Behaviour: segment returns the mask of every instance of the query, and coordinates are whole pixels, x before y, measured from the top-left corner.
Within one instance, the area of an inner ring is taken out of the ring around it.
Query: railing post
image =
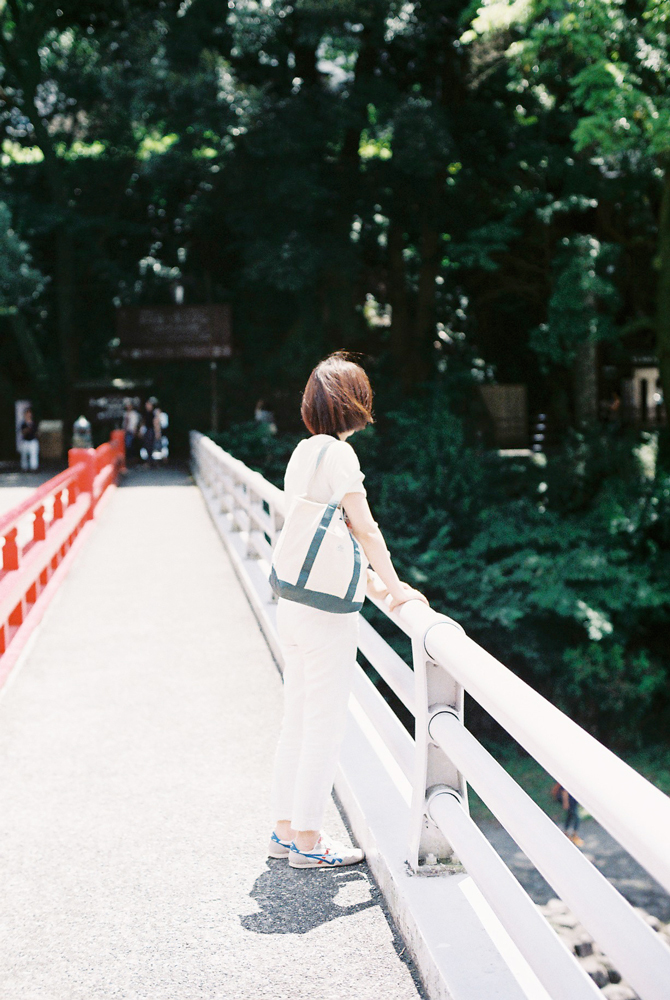
[[[240,482],[234,474],[230,475],[231,504],[230,511],[232,516],[231,523],[231,530],[237,532],[241,531],[242,527],[237,516],[237,512],[243,508],[238,498],[237,492],[238,488],[243,489],[245,485]]]
[[[59,490],[54,494],[53,509],[53,520],[58,520],[63,518],[63,500],[62,498],[63,490]]]
[[[33,539],[35,541],[46,540],[46,527],[44,519],[44,506],[42,505],[34,510]]]
[[[118,461],[117,472],[120,473],[125,473],[127,470],[126,465],[125,442],[125,432],[121,429],[112,430],[110,440],[113,446],[115,446],[118,454],[117,463]]]
[[[410,816],[409,863],[414,872],[427,869],[450,872],[461,870],[451,845],[428,814],[427,800],[440,787],[453,792],[460,798],[467,810],[467,786],[463,776],[441,749],[432,741],[429,730],[431,720],[439,711],[448,711],[463,722],[463,689],[445,669],[430,659],[425,648],[425,637],[412,640],[415,689],[415,768]],[[462,630],[459,624],[445,617],[443,623]]]
[[[217,484],[221,486],[221,490],[219,496],[219,511],[224,514],[234,512],[234,507],[233,486],[231,486],[231,477],[229,472],[224,469],[219,472],[216,480]]]
[[[262,500],[254,493],[252,489],[247,488],[247,494],[248,506],[246,512],[249,518],[247,544],[247,559],[259,559],[258,553],[253,545],[253,533],[259,531],[259,529],[253,518],[254,507],[258,511],[262,511]]]
[[[96,472],[96,453],[94,449],[73,448],[68,451],[68,463],[69,467],[74,466],[81,462],[85,467],[79,476],[79,480],[77,486],[77,494],[81,492],[89,492],[91,501],[89,509],[84,520],[88,520],[92,519],[95,505],[94,488],[94,483]]]
[[[6,571],[18,570],[19,566],[19,553],[16,541],[18,528],[13,528],[4,536],[3,559],[3,569]]]

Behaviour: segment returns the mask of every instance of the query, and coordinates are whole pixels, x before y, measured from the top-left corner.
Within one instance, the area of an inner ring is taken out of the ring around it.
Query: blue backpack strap
[[[338,505],[328,504],[325,509],[323,516],[309,546],[308,550],[297,581],[297,587],[304,588],[306,584],[324,536],[329,525],[337,508]]]
[[[352,533],[351,538],[354,550],[354,566],[351,580],[345,597],[345,601],[353,602],[361,573],[361,563],[360,546]]]
[[[310,544],[296,584],[297,588],[305,588],[320,547],[327,529],[342,499],[353,483],[349,481],[333,494],[325,508],[322,518]],[[354,539],[354,571],[347,595],[347,599],[351,599],[348,594],[355,592],[360,570],[360,553],[357,544]],[[325,452],[335,442],[332,440],[325,443],[319,453],[314,471],[310,479],[309,489]]]
[[[309,546],[308,551],[300,572],[297,583],[297,587],[305,587],[326,531],[343,497],[353,483],[351,481],[344,487],[337,491],[331,498],[324,511],[322,518]],[[354,553],[355,557],[354,574],[348,591],[355,591],[360,569],[360,553],[357,544],[354,539]]]

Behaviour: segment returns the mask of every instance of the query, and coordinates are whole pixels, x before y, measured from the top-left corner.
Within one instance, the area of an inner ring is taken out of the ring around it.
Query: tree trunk
[[[657,352],[664,403],[667,417],[670,418],[670,163],[665,171],[659,223],[657,266],[658,270],[658,279],[656,303],[656,322]],[[665,468],[670,467],[670,428],[666,426],[661,435],[659,456]]]
[[[44,357],[40,348],[22,313],[17,310],[11,317],[11,324],[16,341],[20,349],[27,368],[32,378],[43,386],[48,382],[49,376]]]
[[[360,198],[360,161],[359,150],[362,132],[367,123],[368,94],[378,57],[378,40],[383,37],[384,19],[379,13],[373,22],[365,27],[361,35],[361,45],[355,65],[354,77],[349,86],[346,121],[340,153],[335,166],[338,190],[337,203],[328,225],[333,248],[342,248],[339,252],[335,250],[330,267],[323,276],[325,291],[324,329],[331,343],[341,345],[346,343],[356,325],[354,309],[357,298],[355,291],[355,279],[356,259],[351,247],[350,236],[352,220]]]
[[[64,401],[64,419],[68,429],[75,418],[74,409],[74,384],[76,360],[75,351],[74,306],[74,249],[72,235],[65,227],[61,226],[56,235],[56,295],[58,306],[58,333],[62,368],[65,386]]]
[[[598,413],[598,350],[596,341],[587,340],[578,347],[574,368],[574,398],[575,420],[578,425],[595,423]]]
[[[392,357],[398,372],[402,374],[403,381],[407,381],[405,364],[409,337],[409,311],[404,257],[403,253],[405,245],[403,228],[395,220],[391,219],[388,232],[388,250],[389,280],[388,299],[391,306],[391,315],[390,344]]]
[[[435,327],[436,278],[439,272],[440,260],[440,234],[435,225],[435,216],[425,218],[422,229],[421,246],[421,266],[418,285],[416,312],[412,342],[412,360],[413,376],[415,381],[422,381],[427,376],[427,360],[430,340],[432,340]]]

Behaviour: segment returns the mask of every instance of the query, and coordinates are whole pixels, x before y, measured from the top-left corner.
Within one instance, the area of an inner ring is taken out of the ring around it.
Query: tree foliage
[[[12,0],[0,10],[0,47],[5,198],[47,277],[43,317],[32,317],[32,333],[64,390],[78,379],[113,374],[118,365],[111,352],[116,304],[169,301],[178,282],[188,302],[230,301],[234,307],[236,347],[242,370],[253,371],[253,389],[224,375],[229,418],[259,395],[275,393],[274,408],[290,413],[289,399],[312,361],[331,347],[349,346],[371,355],[410,393],[449,359],[450,345],[463,336],[498,381],[529,381],[533,408],[550,412],[557,427],[571,419],[565,396],[580,343],[594,339],[617,365],[634,336],[643,350],[664,316],[664,244],[659,240],[667,118],[666,51],[667,10],[665,4],[559,0],[473,4],[455,0],[264,3],[248,0],[223,8],[212,0],[147,0],[133,5]],[[206,373],[191,368],[191,391],[200,399]],[[166,385],[185,382],[167,371]]]
[[[374,502],[403,568],[478,638],[603,735],[612,734],[627,713],[658,729],[665,679],[668,592],[667,482],[662,471],[644,475],[637,437],[606,437],[581,426],[580,378],[601,359],[604,394],[629,373],[632,355],[657,353],[670,400],[670,126],[667,0],[482,0],[271,0],[142,0],[136,3],[8,0],[0,6],[0,118],[2,141],[0,283],[15,320],[3,324],[0,357],[3,398],[30,393],[53,415],[71,416],[77,381],[150,376],[169,412],[177,451],[190,426],[208,427],[210,372],[205,362],[157,367],[118,359],[113,346],[119,305],[166,304],[180,294],[186,304],[231,303],[235,353],[216,376],[229,445],[277,476],[299,422],[299,392],[314,361],[341,346],[363,353],[379,388],[379,430],[361,438]],[[507,465],[483,449],[476,386],[487,381],[527,384],[531,412],[545,412],[559,444],[547,467]],[[288,436],[277,441],[245,424],[260,396]],[[608,669],[618,678],[615,691],[606,691]]]
[[[38,270],[34,267],[27,243],[21,239],[12,227],[11,213],[7,205],[0,202],[0,310],[5,311],[15,310],[20,306],[38,298],[44,287],[44,279]]]

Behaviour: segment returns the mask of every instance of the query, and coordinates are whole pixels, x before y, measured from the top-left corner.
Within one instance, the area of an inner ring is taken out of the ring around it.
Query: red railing
[[[3,542],[0,576],[0,684],[6,674],[2,660],[17,635],[26,625],[34,607],[87,521],[93,518],[96,506],[108,486],[115,481],[125,462],[124,431],[113,431],[110,441],[94,449],[70,449],[68,457],[70,467],[39,487],[24,501],[0,517],[0,538]]]

